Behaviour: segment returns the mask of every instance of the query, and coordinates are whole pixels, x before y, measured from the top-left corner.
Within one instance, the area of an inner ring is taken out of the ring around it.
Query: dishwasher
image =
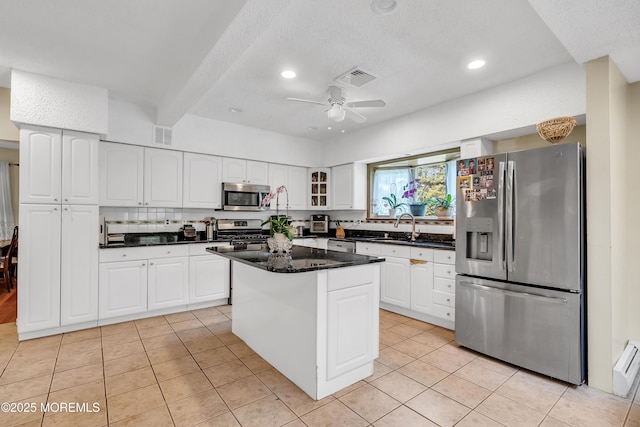
[[[338,252],[355,253],[356,245],[354,241],[347,240],[341,239],[329,239],[327,245],[327,250],[337,251]]]

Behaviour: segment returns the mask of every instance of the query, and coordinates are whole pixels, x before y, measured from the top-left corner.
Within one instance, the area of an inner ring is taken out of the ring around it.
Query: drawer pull
[[[450,302],[450,298],[447,298],[446,301],[449,302]]]
[[[451,274],[451,271],[449,270],[447,270],[447,274]]]
[[[126,257],[127,255],[126,254],[122,254],[122,257]]]
[[[142,263],[143,268],[145,266],[147,265],[144,263]]]
[[[149,265],[153,266],[155,264],[152,262],[151,261]],[[143,263],[143,265],[144,265],[144,264]]]
[[[445,314],[448,316],[450,316],[450,313],[448,312]]]
[[[451,289],[451,285],[449,285],[451,284],[447,285],[447,287]]]

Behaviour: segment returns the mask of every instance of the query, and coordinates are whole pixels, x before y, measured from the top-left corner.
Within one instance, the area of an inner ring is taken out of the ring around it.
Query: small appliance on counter
[[[206,240],[209,241],[213,241],[217,239],[217,219],[214,217],[205,217],[204,221],[206,226],[205,230]]]
[[[196,230],[194,226],[190,224],[184,224],[182,228],[179,230],[178,235],[179,240],[183,240],[187,241],[196,240]]]
[[[316,214],[311,216],[310,225],[310,230],[311,234],[315,234],[324,235],[329,233],[329,215]]]

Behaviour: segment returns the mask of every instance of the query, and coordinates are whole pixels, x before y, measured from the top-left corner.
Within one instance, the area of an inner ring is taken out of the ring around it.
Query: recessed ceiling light
[[[485,65],[485,61],[480,59],[479,59],[471,62],[467,65],[468,69],[477,69],[481,68]]]
[[[285,70],[281,72],[281,76],[284,78],[288,79],[292,79],[296,77],[296,73],[294,71],[290,70]]]
[[[345,133],[345,130],[343,129],[342,128],[341,133]]]
[[[234,107],[230,107],[229,110],[230,112],[235,113],[242,113],[244,110],[242,108]]]
[[[328,126],[327,129],[330,130],[333,128],[330,126]]]
[[[371,8],[374,13],[383,15],[391,13],[395,10],[397,5],[396,0],[373,0],[371,4]]]

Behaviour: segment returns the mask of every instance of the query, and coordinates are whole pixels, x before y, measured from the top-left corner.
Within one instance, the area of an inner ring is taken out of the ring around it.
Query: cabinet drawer
[[[439,291],[446,292],[453,294],[455,294],[455,280],[438,277],[434,277],[434,289]]]
[[[356,242],[356,253],[360,254],[369,255],[380,255],[380,246],[382,245],[362,242]]]
[[[413,259],[427,261],[433,261],[434,257],[434,250],[432,249],[412,247],[411,249],[410,247],[410,258]]]
[[[188,245],[159,245],[161,246],[146,247],[118,248],[100,249],[100,262],[110,262],[136,260],[140,260],[152,258],[158,258],[184,256],[189,256],[189,249]]]
[[[441,250],[434,250],[434,262],[444,264],[450,264],[455,265],[455,251]]]
[[[455,267],[454,265],[444,264],[437,264],[437,262],[434,266],[434,277],[439,277],[451,279],[455,279]]]
[[[433,304],[433,314],[438,317],[444,319],[452,321],[456,320],[455,319],[455,309],[451,307],[446,306],[439,304]]]
[[[384,244],[380,246],[380,256],[387,256],[392,257],[409,259],[411,256],[411,248],[407,246],[394,245],[390,244]]]
[[[452,293],[437,291],[437,290],[433,292],[433,303],[443,305],[449,307],[455,307],[455,297]]]

